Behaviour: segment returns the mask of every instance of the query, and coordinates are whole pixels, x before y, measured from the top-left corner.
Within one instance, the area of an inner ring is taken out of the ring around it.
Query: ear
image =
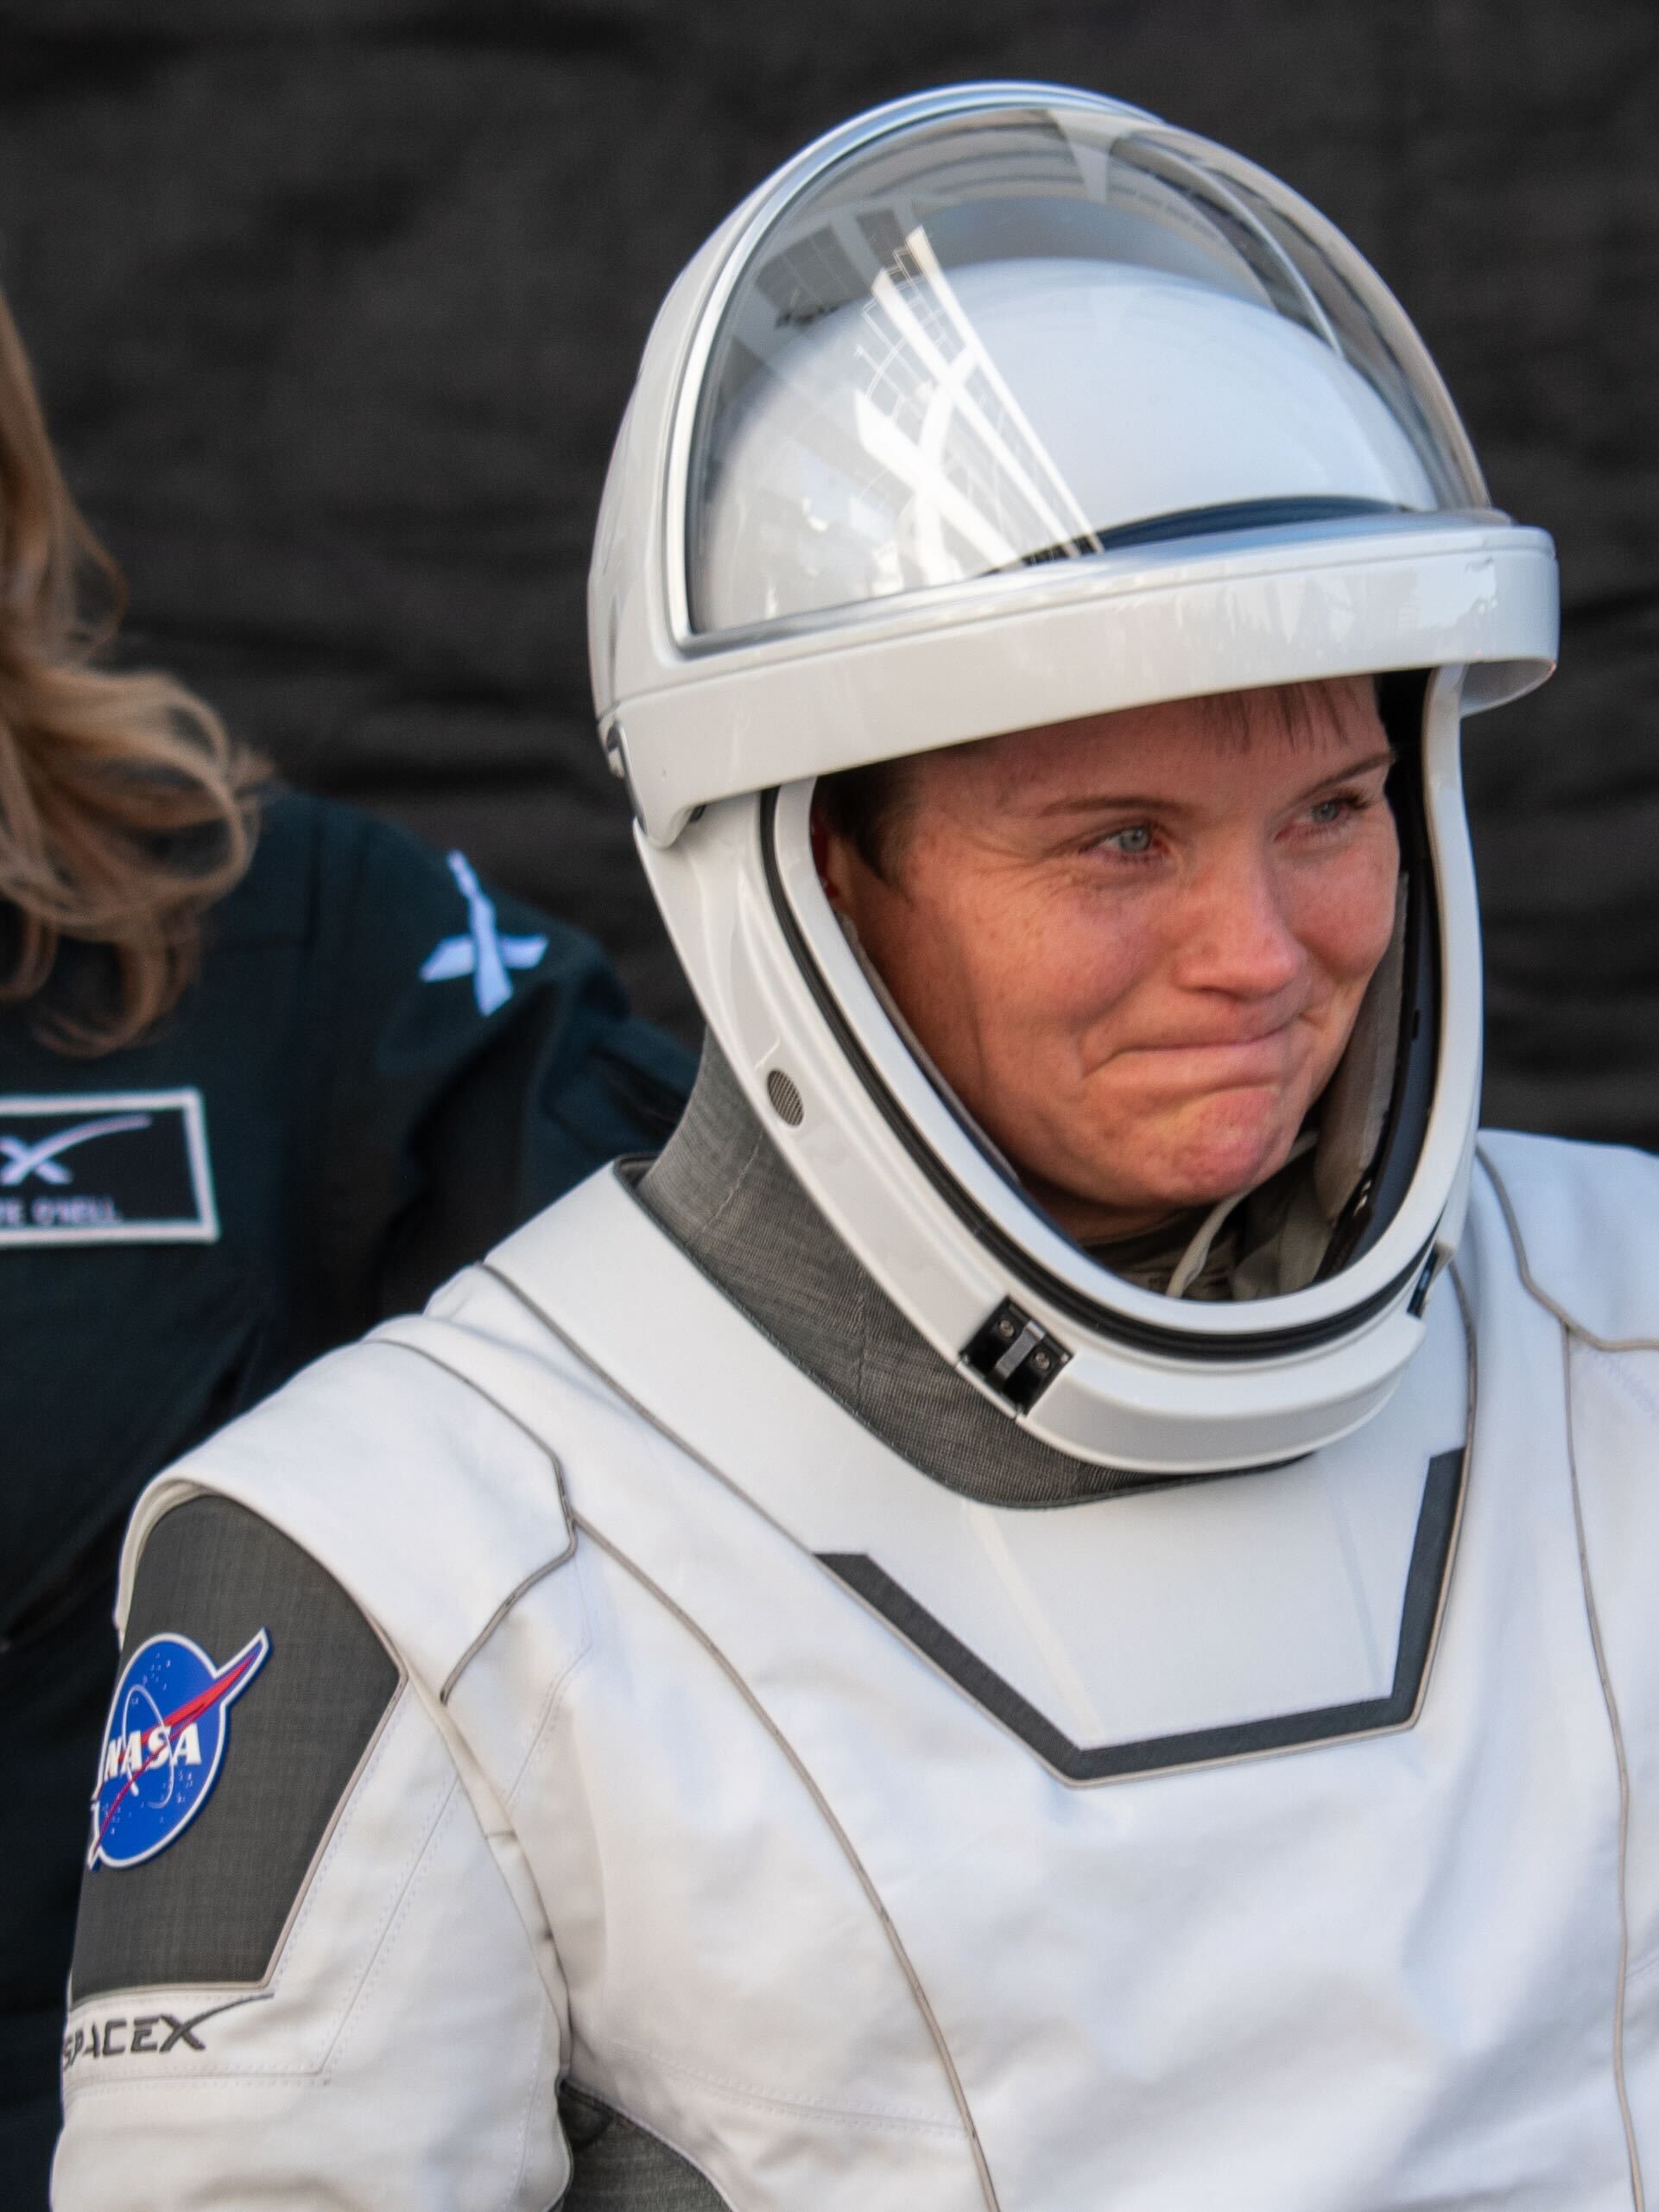
[[[813,859],[820,884],[832,907],[838,912],[845,911],[847,855],[845,839],[832,827],[815,795],[810,812],[810,837]]]

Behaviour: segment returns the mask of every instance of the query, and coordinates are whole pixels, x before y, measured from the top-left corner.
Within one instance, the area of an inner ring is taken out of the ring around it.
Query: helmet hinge
[[[1004,1300],[974,1335],[962,1353],[962,1361],[1019,1413],[1034,1404],[1073,1355],[1054,1335],[1010,1300]]]

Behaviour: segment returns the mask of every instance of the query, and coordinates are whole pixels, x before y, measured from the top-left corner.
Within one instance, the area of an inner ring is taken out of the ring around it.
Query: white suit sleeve
[[[149,1533],[140,1564],[89,1824],[85,1873],[65,2047],[66,2124],[53,2174],[55,2212],[273,2212],[298,2204],[406,2212],[541,2212],[562,2196],[570,2170],[555,2096],[568,2025],[554,1949],[514,1839],[433,1698],[320,1565],[262,1519],[225,1499],[197,1497],[166,1513]]]

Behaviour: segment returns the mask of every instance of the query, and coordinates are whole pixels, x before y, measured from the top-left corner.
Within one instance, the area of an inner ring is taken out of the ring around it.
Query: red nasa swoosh
[[[163,1717],[162,1724],[168,1733],[168,1741],[129,1773],[102,1822],[93,1848],[94,1857],[118,1808],[133,1784],[172,1748],[174,1733],[191,1724],[235,1689],[265,1654],[256,1644],[233,1661],[194,1697]]]

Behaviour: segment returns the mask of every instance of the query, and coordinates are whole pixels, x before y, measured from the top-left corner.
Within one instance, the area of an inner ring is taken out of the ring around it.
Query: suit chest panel
[[[1616,1963],[1616,1791],[1584,1626],[1568,1495],[1549,1448],[1551,1407],[1536,1387],[1480,1423],[1434,1664],[1415,1727],[1079,1784],[1066,1778],[792,1533],[631,1417],[575,1424],[565,1457],[592,1616],[592,1647],[516,1800],[572,1981],[573,2019],[643,2114],[731,2135],[719,2082],[772,2100],[776,2158],[824,2157],[802,2111],[812,2100],[937,2145],[949,2120],[901,1978],[824,1817],[826,1807],[890,1917],[960,2071],[1004,2202],[1040,2207],[1122,2200],[1175,2211],[1205,2197],[1320,2212],[1507,2186],[1516,2206],[1622,2203],[1622,2148],[1602,2038]],[[1422,1466],[1440,1429],[1402,1406],[1397,1441]],[[954,2202],[958,2180],[922,2189],[913,2172],[913,2202]],[[1302,1493],[1308,1517],[1327,1507],[1317,1485]]]
[[[852,2204],[807,2112],[869,2113],[885,2098],[891,2130],[940,2124],[904,1971],[914,1974],[979,2129],[1000,2202],[1042,2212],[1095,2202],[1185,2212],[1196,2202],[1308,2212],[1500,2200],[1513,2212],[1625,2207],[1630,2184],[1609,2051],[1618,1964],[1618,1793],[1579,1574],[1557,1333],[1517,1285],[1506,1249],[1479,1298],[1482,1390],[1466,1466],[1466,1373],[1449,1284],[1431,1304],[1432,1341],[1390,1406],[1353,1442],[1290,1469],[1042,1514],[996,1514],[916,1478],[799,1376],[667,1247],[614,1312],[605,1251],[559,1251],[524,1297],[481,1317],[503,1349],[493,1381],[559,1450],[576,1519],[590,1642],[513,1803],[570,1977],[573,2031],[641,2115],[680,2143],[699,2124],[716,2152],[734,2140],[733,2083],[769,2114],[735,2167],[734,2202]],[[1416,1703],[1388,1717],[1355,1713],[1395,1688],[1436,1463],[1461,1477]],[[1322,1726],[1277,1741],[1159,1742],[1314,1716]],[[1060,1753],[1132,1746],[1159,1753],[1128,1768],[1068,1772]],[[910,2204],[955,2203],[960,2168],[943,2190],[911,2168]],[[539,1302],[575,1351],[553,1350],[530,1316]],[[816,2178],[774,2197],[763,2177],[785,2169]],[[884,1916],[898,1949],[870,1945]]]

